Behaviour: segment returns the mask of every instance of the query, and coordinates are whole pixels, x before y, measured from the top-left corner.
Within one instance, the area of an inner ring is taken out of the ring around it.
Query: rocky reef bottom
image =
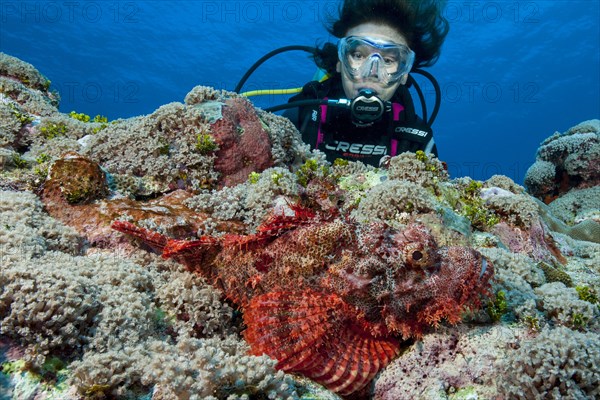
[[[245,306],[255,291],[282,291],[274,277],[300,272],[304,281],[344,300],[345,321],[362,322],[375,338],[388,335],[399,343],[398,354],[371,380],[345,398],[354,399],[591,399],[600,397],[600,198],[599,193],[600,121],[590,120],[544,141],[522,187],[503,175],[481,182],[467,177],[451,179],[438,159],[421,152],[400,154],[384,170],[341,160],[331,164],[302,144],[298,132],[285,119],[257,110],[243,97],[209,88],[195,88],[182,103],[168,105],[147,116],[111,122],[78,114],[61,114],[56,108],[58,100],[35,67],[0,53],[0,399],[28,399],[338,399],[342,396],[307,378],[266,355],[256,354],[246,336]],[[461,271],[461,259],[448,256],[457,247],[476,255],[482,279],[490,279],[486,291],[476,286],[461,288],[465,298],[450,307],[441,305],[458,284],[438,270],[440,264]],[[165,258],[160,255],[166,246],[165,238],[196,243],[208,249]],[[118,220],[147,231],[144,242],[110,228]],[[427,247],[414,248],[408,232],[416,226],[428,236]],[[244,271],[243,296],[232,296],[237,268]],[[343,317],[331,310],[323,318],[323,327]],[[377,362],[356,356],[363,371]],[[211,254],[212,244],[236,250]],[[343,342],[348,349],[360,349],[359,343]],[[410,301],[425,298],[428,309]],[[426,284],[435,291],[416,293]],[[228,267],[231,275],[214,273]],[[285,282],[290,293],[296,282]],[[327,341],[317,344],[327,350]]]

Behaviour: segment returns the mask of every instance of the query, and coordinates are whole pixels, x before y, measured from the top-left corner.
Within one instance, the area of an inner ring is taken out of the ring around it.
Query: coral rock
[[[59,195],[69,203],[74,204],[84,204],[103,197],[108,194],[108,188],[106,182],[106,177],[104,173],[96,163],[91,160],[76,153],[68,153],[62,158],[56,161],[50,167],[44,189],[46,196]]]
[[[544,141],[538,151],[536,157],[536,163],[526,172],[525,185],[531,194],[548,204],[556,198],[574,188],[586,188],[596,186],[600,183],[600,120],[591,120],[578,125],[561,134],[557,133]]]
[[[244,182],[252,171],[261,171],[274,165],[271,156],[271,144],[268,133],[266,132],[251,103],[241,98],[234,98],[226,101],[222,110],[222,117],[211,125],[211,132],[219,147],[215,164],[215,169],[224,175],[221,183],[225,186],[229,186]]]

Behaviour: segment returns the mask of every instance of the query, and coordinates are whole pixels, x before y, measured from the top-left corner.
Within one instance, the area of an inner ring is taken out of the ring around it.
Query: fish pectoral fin
[[[345,317],[340,311],[342,300],[334,295],[326,295],[313,291],[279,291],[264,294],[253,298],[244,311],[244,321],[247,327],[244,333],[246,340],[250,343],[254,354],[266,354],[278,360],[280,368],[286,370],[295,370],[301,365],[294,365],[294,361],[299,361],[298,356],[313,347],[318,346],[332,331],[336,330]]]
[[[244,320],[247,326],[244,336],[249,343],[253,354],[258,355],[266,354],[278,361],[277,368],[289,372],[300,373],[342,395],[351,394],[365,387],[381,369],[387,365],[399,352],[399,341],[393,338],[376,338],[353,323],[355,310],[335,294],[325,294],[309,290],[294,292],[271,292],[256,297],[251,300],[244,312]]]

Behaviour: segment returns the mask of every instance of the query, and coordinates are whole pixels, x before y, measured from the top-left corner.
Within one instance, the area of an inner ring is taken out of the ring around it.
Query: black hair
[[[443,13],[447,1],[435,0],[344,0],[339,9],[339,17],[328,22],[327,29],[334,37],[341,38],[346,36],[348,30],[361,24],[370,22],[385,24],[396,30],[406,38],[409,46],[415,53],[415,61],[412,68],[424,67],[434,65],[441,53],[441,47],[449,30],[449,24]],[[320,47],[314,57],[316,65],[331,74],[335,73],[336,65],[338,60],[336,46],[330,42]]]

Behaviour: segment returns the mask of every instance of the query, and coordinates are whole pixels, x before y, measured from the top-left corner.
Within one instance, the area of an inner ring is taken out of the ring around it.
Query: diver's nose
[[[379,78],[379,72],[380,56],[377,54],[375,54],[370,57],[369,62],[367,73],[367,77]]]

